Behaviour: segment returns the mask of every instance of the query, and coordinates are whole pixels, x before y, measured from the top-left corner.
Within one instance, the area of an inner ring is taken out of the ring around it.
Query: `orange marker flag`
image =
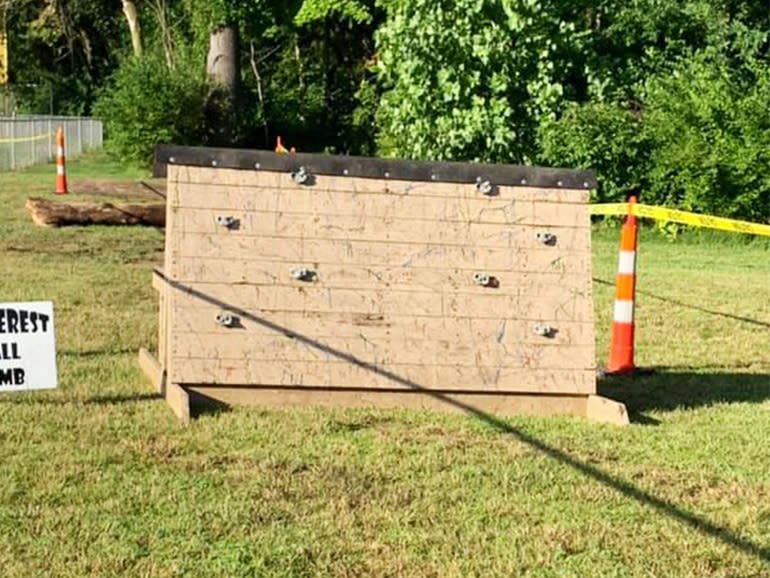
[[[276,154],[288,154],[289,151],[283,146],[281,137],[279,135],[277,138],[275,150]]]

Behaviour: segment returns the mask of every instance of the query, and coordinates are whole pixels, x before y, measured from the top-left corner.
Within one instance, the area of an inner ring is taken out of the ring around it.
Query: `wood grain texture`
[[[268,363],[246,359],[228,360],[184,359],[177,374],[182,384],[207,383],[227,385],[251,384],[290,387],[313,387],[378,389],[435,390],[478,392],[527,392],[585,394],[595,392],[595,379],[593,370],[549,370],[485,366],[471,367],[407,364],[387,366],[373,365],[359,365],[348,362],[284,362]]]
[[[492,286],[480,286],[474,280],[474,274],[482,270],[452,270],[436,268],[347,266],[331,264],[325,265],[297,261],[292,265],[279,261],[243,261],[209,257],[191,258],[179,259],[176,278],[182,284],[222,284],[251,285],[259,287],[273,287],[359,290],[364,291],[385,289],[404,292],[439,291],[443,293],[465,293],[480,296],[498,295],[529,296],[558,299],[578,293],[590,299],[592,287],[585,275],[554,273],[539,273],[520,271],[483,270],[493,278]],[[292,270],[305,263],[315,273],[311,281],[298,280],[292,277]]]
[[[542,250],[547,248],[537,239],[537,233],[550,232],[555,236],[555,241],[548,249],[554,253],[560,246],[571,253],[588,252],[590,245],[590,230],[587,226],[573,227],[478,223],[448,222],[437,228],[434,221],[409,221],[391,217],[379,218],[369,215],[350,216],[335,214],[330,215],[289,213],[284,212],[207,209],[181,207],[176,210],[175,217],[186,234],[207,234],[241,238],[255,237],[267,237],[408,243],[427,245],[441,244],[455,246],[491,247],[522,250]],[[236,218],[239,226],[233,230],[218,225],[217,218],[226,216]]]
[[[178,262],[182,259],[200,258],[229,259],[244,261],[254,260],[286,263],[294,265],[354,265],[364,267],[385,267],[449,269],[530,272],[564,274],[568,275],[583,272],[590,266],[590,254],[586,252],[572,252],[543,249],[520,250],[516,249],[442,245],[438,244],[396,243],[269,237],[248,237],[185,233],[178,235],[171,257]]]
[[[347,313],[381,315],[411,315],[421,317],[433,317],[499,319],[502,311],[516,318],[538,321],[565,321],[588,322],[592,320],[592,306],[583,293],[565,290],[559,298],[497,294],[480,295],[469,293],[444,293],[425,291],[400,292],[388,289],[370,290],[346,289],[328,289],[310,286],[259,286],[235,284],[207,284],[193,283],[185,286],[184,290],[175,290],[174,307],[198,307],[202,302],[225,309],[244,310],[257,316],[261,313],[283,311],[305,311],[321,313]]]
[[[512,224],[543,226],[585,227],[589,225],[588,206],[583,204],[541,202],[512,198],[475,196],[466,198],[416,195],[366,194],[335,191],[324,191],[311,187],[293,189],[267,188],[256,190],[248,188],[235,188],[220,184],[177,183],[177,187],[168,193],[173,206],[204,209],[255,211],[292,214],[337,215],[359,218],[370,217],[385,219],[422,220],[437,222]]]
[[[175,333],[171,336],[170,353],[180,358],[198,358],[232,360],[245,358],[261,362],[334,361],[339,357],[333,352],[344,352],[364,362],[385,366],[398,363],[409,364],[421,364],[428,360],[434,364],[464,367],[489,366],[514,368],[593,369],[593,346],[554,346],[542,344],[519,344],[513,345],[491,341],[475,343],[435,339],[371,339],[361,336],[354,338],[329,338],[291,337],[280,335],[251,335],[235,330],[231,335]]]
[[[552,325],[554,333],[545,339],[534,331],[540,322],[511,317],[509,312],[501,312],[497,318],[481,319],[477,318],[419,317],[407,314],[391,316],[335,312],[321,313],[308,311],[271,313],[264,318],[277,328],[270,328],[247,317],[238,317],[238,328],[224,327],[216,322],[216,316],[222,309],[211,305],[203,304],[198,307],[175,309],[175,332],[205,335],[255,335],[298,334],[313,338],[330,338],[399,339],[428,339],[437,338],[459,342],[482,343],[501,343],[511,346],[519,344],[531,344],[552,346],[569,345],[594,345],[593,327],[591,323],[563,322]]]

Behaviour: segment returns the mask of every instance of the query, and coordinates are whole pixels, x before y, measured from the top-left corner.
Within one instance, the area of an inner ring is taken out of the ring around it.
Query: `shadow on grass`
[[[123,355],[136,355],[136,350],[132,347],[126,347],[114,349],[107,348],[81,351],[75,350],[67,350],[65,349],[57,351],[57,356],[68,357],[72,357],[84,359],[95,358],[106,356]]]
[[[770,546],[756,543],[722,526],[671,501],[661,498],[625,479],[619,477],[576,457],[557,447],[548,444],[505,420],[452,397],[443,392],[428,389],[396,374],[389,370],[358,358],[346,352],[338,350],[304,335],[240,308],[233,306],[205,293],[165,277],[159,273],[171,287],[208,303],[227,310],[233,314],[249,320],[326,355],[367,370],[392,381],[396,385],[431,396],[446,404],[462,411],[499,431],[557,461],[567,465],[589,478],[614,490],[628,498],[636,501],[697,531],[720,541],[746,554],[757,557],[765,563],[770,563]]]
[[[119,394],[90,397],[86,398],[66,397],[40,396],[38,392],[32,391],[30,392],[21,392],[0,398],[0,403],[4,403],[14,405],[42,405],[63,406],[67,405],[86,406],[103,406],[145,402],[146,401],[156,401],[163,398],[157,393],[143,393]]]
[[[188,391],[190,402],[190,406],[191,418],[197,418],[205,415],[210,416],[215,416],[221,414],[230,412],[232,410],[231,406],[218,400],[196,392]]]
[[[758,326],[770,328],[770,322],[737,315],[731,313],[712,310],[704,308],[700,306],[680,301],[666,296],[662,296],[645,291],[636,289],[636,293],[657,300],[671,304],[679,307],[699,311],[711,315],[734,320]],[[607,286],[614,286],[614,283],[600,278],[593,278],[593,281],[599,284]]]
[[[680,408],[692,408],[721,403],[759,403],[770,399],[770,374],[759,374],[723,372],[699,372],[667,367],[657,367],[648,373],[644,373],[609,377],[601,381],[598,388],[600,394],[624,402],[632,419],[650,419],[640,416],[641,412],[653,410],[670,410]]]

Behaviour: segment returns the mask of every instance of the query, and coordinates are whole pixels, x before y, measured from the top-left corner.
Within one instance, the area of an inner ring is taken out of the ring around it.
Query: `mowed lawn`
[[[0,577],[338,576],[725,577],[770,577],[770,243],[712,233],[684,233],[674,242],[647,228],[640,237],[637,363],[656,369],[652,375],[604,382],[602,392],[629,405],[631,427],[600,426],[577,418],[484,420],[459,414],[333,409],[294,410],[241,408],[202,415],[190,427],[182,427],[136,367],[136,350],[156,344],[156,296],[150,285],[150,268],[161,263],[163,233],[150,228],[39,228],[32,225],[23,207],[27,195],[52,196],[53,171],[51,166],[0,176],[0,301],[52,300],[55,305],[60,388],[54,392],[0,396]],[[606,357],[618,228],[599,224],[594,231],[594,282],[599,362]],[[85,178],[135,179],[143,175],[97,156],[69,163],[71,185]]]

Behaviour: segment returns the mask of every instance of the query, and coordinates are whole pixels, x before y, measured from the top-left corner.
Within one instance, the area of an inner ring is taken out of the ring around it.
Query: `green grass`
[[[614,380],[603,385],[604,394],[627,402],[635,422],[625,429],[569,418],[488,420],[453,414],[337,409],[290,410],[245,408],[201,416],[190,428],[181,427],[136,368],[136,350],[156,342],[156,296],[150,286],[150,269],[162,261],[162,233],[152,229],[91,227],[54,230],[32,227],[23,208],[25,197],[52,193],[53,167],[39,167],[26,172],[0,174],[0,301],[52,299],[55,307],[61,387],[55,392],[0,396],[0,574],[5,577],[165,576],[342,576],[723,577],[770,576],[770,250],[767,243],[711,234],[683,234],[674,243],[646,229],[641,237],[638,316],[638,364],[658,369],[652,376]],[[593,238],[598,352],[606,352],[617,241],[617,230],[597,225]],[[138,178],[143,175],[98,156],[69,163],[69,178]]]

